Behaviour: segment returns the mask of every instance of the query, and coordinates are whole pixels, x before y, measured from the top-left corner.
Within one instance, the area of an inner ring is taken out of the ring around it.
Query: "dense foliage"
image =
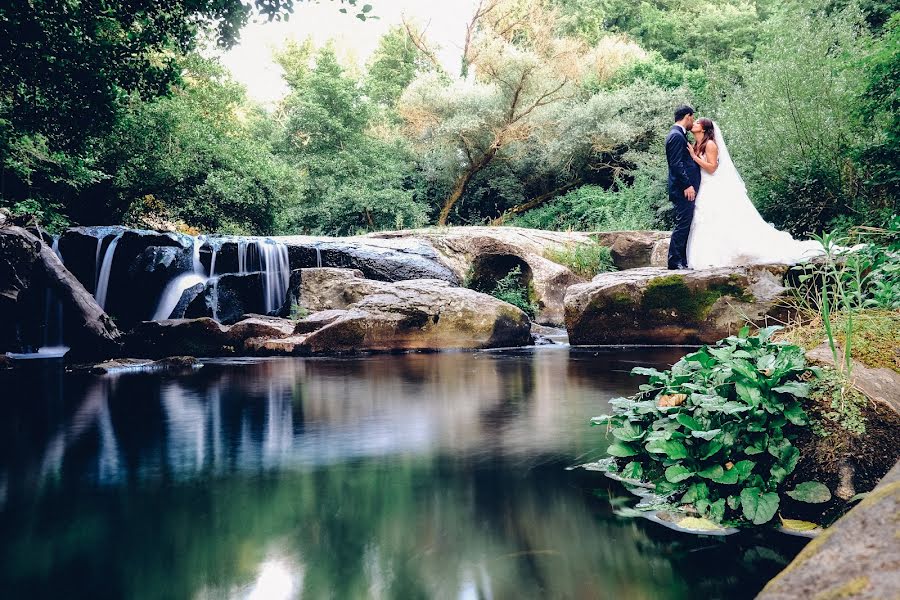
[[[808,418],[799,399],[809,396],[809,380],[816,376],[817,370],[807,366],[803,348],[770,340],[774,327],[749,337],[747,328],[739,334],[685,356],[668,371],[636,367],[632,373],[650,376],[635,397],[612,399],[613,414],[594,418],[592,424],[607,426],[614,440],[607,452],[618,459],[615,469],[626,480],[650,483],[662,502],[691,506],[698,514],[716,523],[764,525],[774,518],[784,494],[803,502],[826,502],[831,494],[820,482],[805,482],[788,491],[783,484],[796,467],[801,454],[793,444],[799,426],[808,426]]]
[[[666,227],[669,213],[662,142],[675,105],[687,101],[719,121],[752,196],[766,218],[798,234],[858,224],[882,226],[900,210],[900,128],[898,99],[900,24],[895,0],[776,3],[772,0],[646,0],[481,0],[459,36],[462,53],[458,70],[440,63],[426,31],[409,21],[388,31],[365,65],[355,64],[329,45],[289,44],[276,54],[290,92],[272,111],[255,105],[214,61],[196,54],[211,42],[231,46],[253,9],[272,19],[289,18],[293,0],[133,2],[15,3],[0,8],[0,204],[35,216],[45,224],[177,221],[202,230],[339,234],[434,224],[504,223],[543,228],[592,230]],[[372,16],[372,6],[346,1],[362,20]]]

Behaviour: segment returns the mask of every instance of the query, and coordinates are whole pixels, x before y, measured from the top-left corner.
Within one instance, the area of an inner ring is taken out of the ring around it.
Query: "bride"
[[[719,128],[711,119],[703,118],[697,120],[692,129],[696,142],[688,147],[690,155],[701,168],[701,184],[695,200],[695,211],[687,245],[687,263],[695,269],[768,263],[794,264],[823,253],[823,247],[817,242],[795,240],[789,233],[778,230],[764,220],[751,202],[744,184],[732,161]]]

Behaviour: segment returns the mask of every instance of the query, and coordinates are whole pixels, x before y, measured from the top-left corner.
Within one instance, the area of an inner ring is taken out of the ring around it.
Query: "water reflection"
[[[2,380],[5,413],[0,428],[0,529],[3,537],[0,596],[167,597],[618,598],[751,597],[798,548],[783,540],[708,540],[684,537],[648,524],[612,517],[608,499],[591,495],[622,494],[613,484],[564,470],[575,458],[596,452],[599,433],[586,427],[587,418],[605,411],[608,398],[633,391],[639,382],[627,375],[633,361],[665,365],[677,359],[677,350],[641,353],[551,350],[390,356],[350,359],[218,361],[187,377],[138,374],[113,377],[66,377],[40,368]]]

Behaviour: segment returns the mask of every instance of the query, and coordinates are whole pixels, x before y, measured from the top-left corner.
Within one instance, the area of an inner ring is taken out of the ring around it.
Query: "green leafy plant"
[[[793,444],[799,427],[808,426],[808,418],[799,400],[810,395],[810,382],[819,370],[807,366],[803,348],[772,341],[771,336],[779,328],[769,327],[750,337],[748,328],[712,346],[705,346],[681,359],[668,371],[637,367],[632,373],[651,377],[634,397],[612,399],[613,414],[592,418],[592,425],[605,425],[615,441],[606,450],[615,460],[615,471],[625,480],[635,480],[651,485],[664,501],[718,523],[762,525],[771,521],[778,510],[785,480],[795,469],[801,454]],[[793,498],[811,502],[824,495],[799,493]],[[806,491],[811,485],[801,484]]]
[[[552,261],[567,267],[578,276],[589,279],[599,273],[612,271],[616,270],[611,254],[610,248],[594,243],[588,243],[557,250],[553,249],[545,251],[544,257]]]
[[[505,276],[497,281],[496,285],[490,295],[498,299],[518,307],[533,319],[539,307],[530,298],[528,287],[522,280],[522,272],[520,267],[518,265]]]

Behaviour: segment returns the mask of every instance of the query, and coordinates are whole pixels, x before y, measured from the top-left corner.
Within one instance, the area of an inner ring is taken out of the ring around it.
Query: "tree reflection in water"
[[[610,482],[563,469],[579,456],[596,457],[603,433],[586,427],[589,417],[604,412],[608,398],[634,391],[639,381],[626,375],[633,361],[665,365],[678,358],[678,350],[627,352],[552,349],[511,352],[422,354],[335,359],[219,360],[190,375],[130,374],[102,377],[64,376],[49,367],[2,377],[5,416],[0,425],[0,533],[3,537],[0,592],[5,597],[40,596],[158,598],[218,597],[449,598],[622,598],[751,597],[800,547],[782,538],[705,539],[680,536],[644,522],[617,518],[591,488],[623,494]]]

